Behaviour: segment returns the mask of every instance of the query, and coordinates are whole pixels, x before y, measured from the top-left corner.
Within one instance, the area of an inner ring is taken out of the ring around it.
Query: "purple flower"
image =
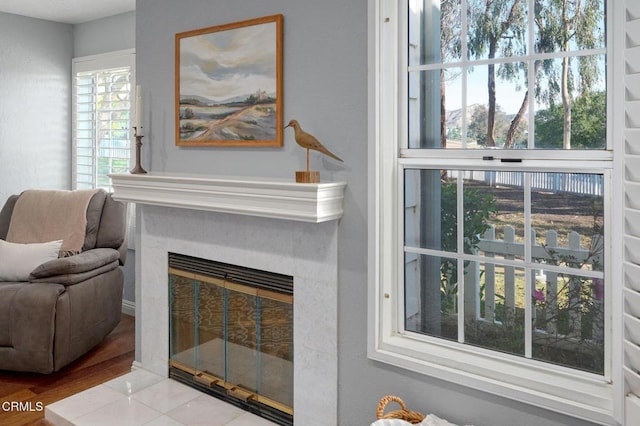
[[[595,300],[603,301],[604,297],[604,283],[602,279],[598,278],[594,278],[593,281],[593,296]]]
[[[534,289],[533,292],[533,297],[537,303],[538,302],[543,303],[545,300],[545,295],[543,291],[542,290]]]

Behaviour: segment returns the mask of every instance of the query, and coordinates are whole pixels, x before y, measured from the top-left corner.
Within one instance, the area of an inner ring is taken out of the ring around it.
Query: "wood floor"
[[[20,373],[0,371],[0,426],[39,426],[50,425],[44,418],[44,410],[38,411],[38,406],[44,406],[117,377],[131,371],[131,366],[134,359],[134,318],[123,314],[120,324],[107,336],[103,342],[87,354],[60,371],[49,375]],[[20,412],[3,409],[7,407],[7,402],[30,402],[33,411],[24,411]]]

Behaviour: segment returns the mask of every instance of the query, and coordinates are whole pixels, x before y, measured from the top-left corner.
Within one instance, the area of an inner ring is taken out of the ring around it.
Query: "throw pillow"
[[[54,241],[43,243],[33,243],[29,244],[13,243],[0,240],[0,281],[27,281],[32,270],[38,266],[50,260],[57,259],[62,244],[62,240]]]

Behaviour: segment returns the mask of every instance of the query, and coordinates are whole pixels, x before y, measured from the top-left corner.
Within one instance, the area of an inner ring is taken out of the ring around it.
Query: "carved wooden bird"
[[[336,155],[331,152],[325,147],[312,135],[304,131],[300,126],[297,120],[291,120],[285,128],[290,127],[294,128],[294,133],[295,139],[298,145],[302,147],[307,149],[307,159],[308,157],[308,153],[310,149],[318,151],[335,159],[342,162],[344,161]]]

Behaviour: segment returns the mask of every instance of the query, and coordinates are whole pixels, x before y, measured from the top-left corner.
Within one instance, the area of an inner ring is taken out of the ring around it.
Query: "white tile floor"
[[[133,426],[143,425],[152,426],[205,425],[210,426],[271,426],[275,424],[175,381],[154,374],[145,370],[139,369],[108,382],[47,406],[45,410],[45,419],[57,426],[102,426],[122,425]]]

